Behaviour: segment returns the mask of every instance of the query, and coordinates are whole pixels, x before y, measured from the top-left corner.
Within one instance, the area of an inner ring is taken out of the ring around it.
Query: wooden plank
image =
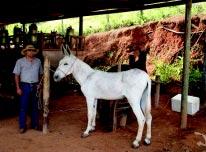
[[[44,61],[44,71],[43,86],[43,134],[47,134],[48,132],[48,122],[49,106],[50,88],[50,70],[49,72],[50,66],[50,62],[47,56],[45,56]]]
[[[48,52],[53,51],[62,51],[58,48],[51,48],[47,49],[49,48],[45,49],[43,47],[42,51],[50,51]]]

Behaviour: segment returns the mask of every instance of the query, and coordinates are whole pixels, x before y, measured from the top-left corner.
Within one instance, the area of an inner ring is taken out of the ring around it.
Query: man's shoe
[[[26,132],[26,128],[20,128],[19,133],[22,134]]]
[[[42,131],[42,129],[40,127],[36,126],[37,127],[33,127],[31,128],[38,131]]]

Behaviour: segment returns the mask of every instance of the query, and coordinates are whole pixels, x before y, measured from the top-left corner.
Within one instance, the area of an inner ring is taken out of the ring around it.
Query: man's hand
[[[16,91],[18,95],[22,95],[22,90],[19,88],[17,88]]]
[[[22,95],[22,89],[21,91],[19,83],[20,81],[20,76],[19,75],[15,75],[15,81],[16,87],[16,91],[18,95]]]
[[[40,84],[37,85],[37,90],[39,91],[42,87],[42,85]]]

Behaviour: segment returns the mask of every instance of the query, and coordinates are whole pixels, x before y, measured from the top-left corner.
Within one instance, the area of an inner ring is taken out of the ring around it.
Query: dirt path
[[[0,152],[132,152],[136,151],[141,152],[206,152],[206,147],[199,147],[197,144],[198,141],[204,141],[202,137],[194,134],[195,131],[206,134],[206,111],[204,108],[194,116],[188,116],[188,129],[184,131],[179,130],[180,117],[179,113],[173,112],[170,109],[170,97],[167,95],[161,95],[160,100],[160,107],[156,109],[152,109],[153,118],[152,131],[152,144],[148,146],[141,145],[140,149],[132,149],[131,144],[136,134],[137,123],[134,121],[126,125],[126,128],[117,128],[116,132],[106,132],[100,125],[99,121],[97,119],[97,125],[96,130],[90,137],[83,139],[79,137],[86,126],[87,121],[86,112],[86,104],[83,97],[80,93],[68,92],[67,95],[51,101],[50,105],[49,126],[49,132],[46,136],[40,132],[30,129],[24,134],[18,134],[18,116],[16,115],[6,118],[0,120]]]

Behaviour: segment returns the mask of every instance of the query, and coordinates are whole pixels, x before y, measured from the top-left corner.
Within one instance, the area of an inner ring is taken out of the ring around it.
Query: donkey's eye
[[[64,63],[64,65],[68,65],[68,63]]]

